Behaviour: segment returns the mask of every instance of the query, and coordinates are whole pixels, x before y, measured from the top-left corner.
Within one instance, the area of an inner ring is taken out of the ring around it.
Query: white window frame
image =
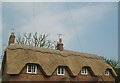
[[[36,74],[37,72],[37,65],[35,64],[28,64],[27,67],[27,73],[32,74]],[[29,67],[31,70],[31,72],[29,72]],[[31,65],[31,69],[30,67]]]
[[[110,76],[110,72],[111,71],[107,70],[104,72],[105,76]]]
[[[81,70],[81,74],[84,75],[88,75],[88,70],[89,72],[88,68],[82,68]]]
[[[57,70],[57,75],[65,75],[65,67],[58,67]]]

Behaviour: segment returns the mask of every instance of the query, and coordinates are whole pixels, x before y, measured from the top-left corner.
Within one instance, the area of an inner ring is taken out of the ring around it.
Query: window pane
[[[28,65],[28,72],[31,72],[31,65]]]
[[[85,73],[85,69],[83,67],[82,72],[83,73]]]
[[[65,69],[61,68],[61,74],[64,74],[64,70]]]
[[[58,68],[58,74],[60,74],[60,68]]]
[[[60,74],[60,69],[58,69],[58,74]]]
[[[85,74],[87,74],[87,68],[85,68]]]
[[[32,73],[35,73],[35,65],[32,65]]]

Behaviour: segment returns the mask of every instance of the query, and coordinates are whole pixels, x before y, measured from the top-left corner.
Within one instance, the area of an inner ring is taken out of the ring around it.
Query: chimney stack
[[[12,32],[9,38],[9,45],[13,43],[15,43],[15,37],[14,32]]]
[[[58,43],[57,44],[57,50],[63,51],[64,49],[62,41],[62,39],[60,38]]]

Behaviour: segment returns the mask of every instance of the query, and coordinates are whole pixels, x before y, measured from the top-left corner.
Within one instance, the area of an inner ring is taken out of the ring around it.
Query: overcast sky
[[[10,2],[12,3],[7,2],[3,2],[2,5],[2,21],[0,21],[0,24],[2,24],[2,28],[0,28],[0,34],[2,34],[2,37],[0,37],[1,42],[0,40],[0,43],[2,43],[2,47],[0,44],[0,50],[5,47],[6,47],[8,43],[8,39],[12,29],[14,28],[15,29],[15,33],[16,37],[17,35],[25,32],[28,33],[33,32],[31,33],[37,32],[40,34],[47,34],[49,35],[49,39],[53,41],[57,41],[58,39],[58,35],[56,35],[60,33],[64,35],[62,37],[64,44],[64,48],[68,50],[71,50],[80,52],[84,52],[92,54],[96,54],[110,59],[116,59],[117,61],[118,55],[118,3],[116,2],[37,2],[33,3],[29,2]],[[34,13],[33,12],[33,4],[34,6]],[[36,17],[33,17],[33,13],[35,16]]]

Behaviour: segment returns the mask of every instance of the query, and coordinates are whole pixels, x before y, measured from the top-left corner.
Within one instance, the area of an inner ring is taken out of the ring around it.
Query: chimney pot
[[[63,51],[64,49],[62,41],[62,39],[60,38],[58,43],[57,44],[57,50]]]
[[[9,45],[13,43],[15,43],[15,37],[14,32],[12,32],[9,38]]]
[[[60,43],[62,43],[62,39],[60,37],[59,42]]]

